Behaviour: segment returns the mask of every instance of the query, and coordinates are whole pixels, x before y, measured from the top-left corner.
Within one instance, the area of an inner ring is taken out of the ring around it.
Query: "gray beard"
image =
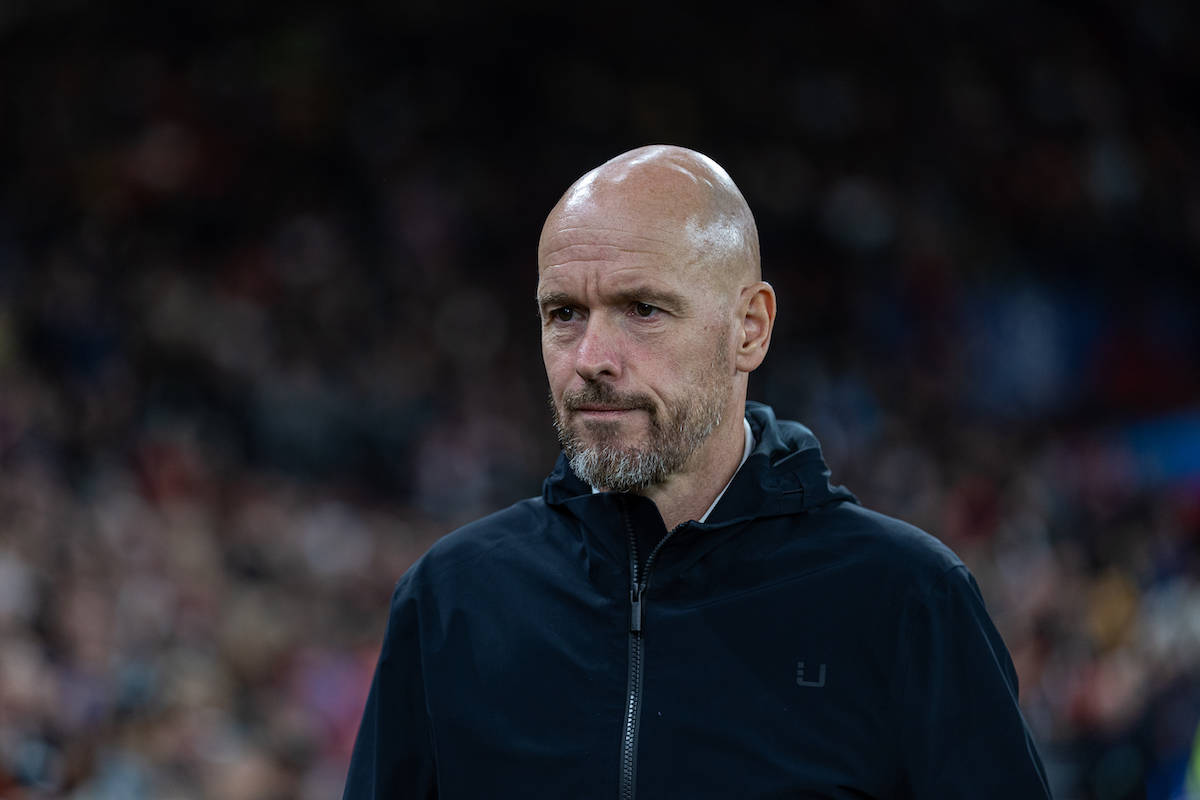
[[[649,401],[639,402],[640,398],[631,398],[650,415],[649,441],[643,446],[622,446],[616,440],[616,425],[593,425],[590,430],[597,442],[591,445],[585,444],[578,434],[568,429],[552,395],[551,406],[554,411],[554,425],[561,445],[574,473],[591,486],[617,492],[636,492],[661,484],[684,467],[693,454],[720,424],[722,391],[692,398],[666,410],[668,419],[663,420]],[[587,401],[620,402],[607,384],[593,384],[580,396],[571,399],[576,403]]]

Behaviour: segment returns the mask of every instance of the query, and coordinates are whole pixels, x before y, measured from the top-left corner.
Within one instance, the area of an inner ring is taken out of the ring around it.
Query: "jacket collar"
[[[858,502],[853,494],[844,488],[830,484],[830,471],[825,463],[816,437],[808,428],[796,422],[777,419],[771,407],[755,402],[746,402],[746,416],[758,444],[735,477],[704,526],[713,527],[741,522],[749,519],[802,513],[835,502]],[[565,457],[561,453],[555,467],[544,483],[543,497],[549,506],[570,506],[580,511],[592,503],[575,499],[591,495],[591,488],[573,473]]]

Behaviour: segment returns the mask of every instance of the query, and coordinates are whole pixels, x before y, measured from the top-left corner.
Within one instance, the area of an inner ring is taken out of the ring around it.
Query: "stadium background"
[[[537,491],[554,457],[532,300],[535,243],[544,213],[578,173],[629,147],[661,141],[699,148],[727,166],[759,217],[766,276],[780,292],[780,321],[771,354],[750,390],[822,437],[835,476],[871,506],[917,523],[949,542],[972,566],[1021,674],[1022,702],[1060,798],[1179,798],[1200,715],[1200,166],[1197,13],[1185,0],[1057,5],[952,0],[920,5],[859,1],[720,15],[512,4],[504,8],[373,2],[353,12],[310,3],[134,4],[6,0],[0,7],[0,798],[325,798],[338,795],[395,579],[429,543],[457,523]]]

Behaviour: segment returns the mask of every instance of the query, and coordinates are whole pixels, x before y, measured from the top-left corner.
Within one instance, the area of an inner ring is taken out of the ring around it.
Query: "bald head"
[[[628,232],[646,244],[657,241],[671,245],[688,254],[705,279],[728,286],[740,286],[760,280],[761,272],[757,231],[751,211],[734,182],[719,164],[699,152],[676,146],[652,145],[625,152],[583,175],[563,195],[547,217],[539,244],[539,270],[555,260],[550,256],[571,240],[571,231],[598,226]]]

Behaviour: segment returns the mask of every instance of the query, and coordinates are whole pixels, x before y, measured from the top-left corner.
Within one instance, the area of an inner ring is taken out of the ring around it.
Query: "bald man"
[[[832,485],[814,434],[747,399],[747,377],[766,357],[776,313],[775,291],[761,279],[757,230],[746,202],[724,169],[703,154],[677,147],[652,146],[622,154],[579,178],[551,210],[539,239],[537,301],[554,424],[564,450],[542,493],[445,536],[400,579],[393,596],[388,628],[351,764],[345,798],[1049,798],[1044,771],[1018,707],[1016,674],[972,578],[958,558],[936,539],[909,525],[863,509],[849,491]]]

